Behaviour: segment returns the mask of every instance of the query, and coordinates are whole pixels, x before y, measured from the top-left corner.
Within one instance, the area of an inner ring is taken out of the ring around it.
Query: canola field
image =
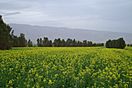
[[[30,48],[15,48],[11,50],[8,50],[4,51],[0,50],[0,88],[132,88],[132,48],[127,48],[122,50],[120,49],[110,49],[99,47],[68,47],[70,48],[64,47],[57,47],[45,48],[32,47]]]

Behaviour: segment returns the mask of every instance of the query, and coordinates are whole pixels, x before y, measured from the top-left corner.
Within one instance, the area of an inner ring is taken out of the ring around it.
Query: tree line
[[[43,38],[38,38],[37,41],[37,46],[40,47],[85,47],[100,46],[105,46],[107,48],[117,48],[124,49],[126,46],[125,42],[123,38],[120,38],[116,40],[110,40],[106,41],[105,45],[104,43],[93,43],[92,41],[88,41],[86,40],[80,41],[75,39],[71,39],[69,38],[65,40],[60,38],[54,39],[53,41],[49,39],[47,38],[49,37],[45,37]],[[21,33],[20,34],[19,36],[14,35],[14,32],[10,26],[5,23],[4,22],[1,15],[0,16],[0,49],[4,50],[5,49],[10,49],[12,47],[30,47],[34,46],[32,41],[29,38],[28,42],[25,37],[25,34]],[[132,44],[127,45],[130,46],[132,46]]]
[[[66,40],[60,38],[56,39],[52,40],[54,41],[48,39],[48,37],[44,37],[42,40],[42,38],[38,38],[37,41],[37,46],[40,47],[84,47],[97,46],[104,46],[104,43],[92,43],[92,41],[82,40],[84,41],[79,41],[75,39],[71,39],[69,38]]]
[[[32,47],[33,45],[32,41],[30,39],[27,41],[26,37],[25,39],[25,34],[24,33],[20,33],[20,34],[21,35],[17,36],[12,33],[11,35],[12,45],[11,43],[12,47]]]
[[[132,47],[132,44],[128,44],[126,45]]]

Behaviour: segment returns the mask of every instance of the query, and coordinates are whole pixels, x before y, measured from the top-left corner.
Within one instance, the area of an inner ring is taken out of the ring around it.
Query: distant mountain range
[[[81,29],[76,29],[61,27],[57,27],[41,26],[36,26],[24,24],[10,24],[10,25],[13,29],[15,34],[18,35],[21,33],[24,33],[25,34],[27,39],[31,39],[35,44],[38,37],[39,38],[47,37],[52,40],[53,39],[58,38],[62,38],[66,39],[69,38],[73,39],[75,38],[77,40],[87,40],[92,41],[98,43],[105,42],[109,39],[116,39],[122,37],[125,39],[126,43],[132,43],[132,33],[120,33],[116,32],[100,31],[91,30]]]

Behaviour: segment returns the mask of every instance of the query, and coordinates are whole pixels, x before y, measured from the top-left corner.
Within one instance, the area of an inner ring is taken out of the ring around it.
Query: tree
[[[121,49],[124,49],[126,46],[126,44],[123,38],[119,38],[118,41],[120,42],[119,45]]]
[[[106,43],[106,48],[110,48],[111,46],[111,40],[108,40]]]
[[[32,47],[33,45],[32,41],[29,39],[28,42],[28,47]]]
[[[27,41],[25,37],[25,34],[21,33],[20,34],[20,35],[18,39],[19,39],[19,47],[26,47],[27,45]]]
[[[73,42],[73,40],[69,38],[68,38],[66,42],[66,46],[70,47],[74,45]]]
[[[62,39],[61,44],[62,47],[65,47],[66,46],[65,41],[66,40]]]
[[[52,47],[52,40],[49,40],[48,43],[48,47]]]
[[[1,15],[0,16],[0,49],[5,50],[6,49],[10,49],[11,47],[11,34],[10,33],[12,29],[10,26],[5,23],[4,22]]]
[[[44,46],[43,45],[43,41],[41,37],[40,39],[40,47]]]
[[[123,38],[120,38],[116,40],[110,40],[106,41],[106,48],[115,48],[124,49],[126,46],[125,42]]]
[[[19,47],[20,46],[20,42],[18,37],[14,35],[13,37],[12,35],[12,46],[15,47]]]
[[[59,38],[57,39],[55,39],[53,44],[54,44],[55,47],[60,47],[61,45],[61,39]]]
[[[52,40],[49,40],[48,37],[44,37],[43,42],[43,46],[46,47],[51,47],[52,45]]]
[[[92,41],[88,41],[88,46],[92,46],[93,45]]]
[[[37,41],[37,45],[39,48],[40,44],[40,39],[38,37]]]
[[[74,47],[78,46],[77,45],[77,43],[75,39],[72,40],[73,46]]]
[[[83,46],[86,47],[87,45],[87,40],[83,40]]]

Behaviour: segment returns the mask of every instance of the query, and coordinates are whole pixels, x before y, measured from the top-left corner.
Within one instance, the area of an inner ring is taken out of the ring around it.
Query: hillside
[[[104,42],[109,39],[113,39],[121,37],[123,37],[127,43],[132,43],[132,34],[130,33],[121,33],[115,32],[99,31],[92,30],[80,29],[76,29],[61,27],[56,27],[40,26],[36,26],[24,24],[10,24],[13,29],[14,30],[16,35],[20,34],[18,33],[22,33],[26,34],[26,37],[32,39],[34,43],[36,43],[36,39],[41,37],[43,38],[45,36],[51,39],[60,38],[65,38],[63,39],[71,38],[73,39],[74,38],[78,40],[89,40],[95,42]]]

